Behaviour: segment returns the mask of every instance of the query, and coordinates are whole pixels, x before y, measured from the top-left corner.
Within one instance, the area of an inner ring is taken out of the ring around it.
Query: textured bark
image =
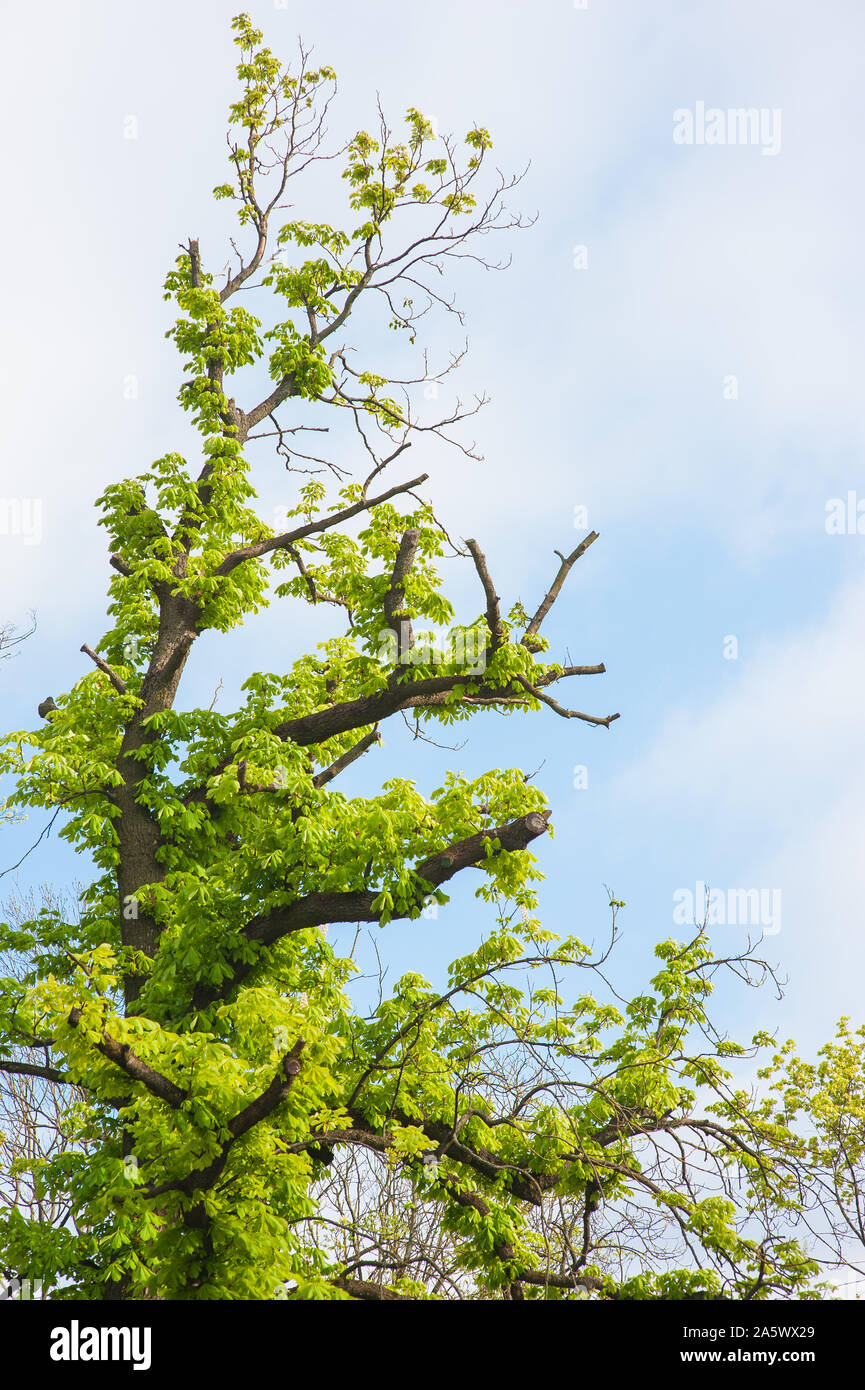
[[[141,907],[137,894],[144,884],[163,881],[164,870],[158,859],[160,836],[158,824],[137,798],[146,770],[145,764],[134,756],[158,736],[142,726],[148,716],[172,707],[188,654],[198,632],[199,608],[192,602],[164,591],[160,593],[160,621],[156,644],[140,693],[143,704],[126,728],[117,764],[124,781],[115,794],[121,813],[117,824],[119,851],[117,884],[121,910],[132,901],[137,906],[137,917],[122,917],[122,942],[153,958],[158,946],[159,928],[153,917]],[[133,1006],[143,982],[142,977],[132,974],[126,981],[126,1008]],[[177,570],[185,569],[185,557]]]
[[[343,1277],[332,1280],[333,1286],[346,1292],[359,1301],[416,1301],[410,1295],[402,1294],[387,1287],[382,1283]]]

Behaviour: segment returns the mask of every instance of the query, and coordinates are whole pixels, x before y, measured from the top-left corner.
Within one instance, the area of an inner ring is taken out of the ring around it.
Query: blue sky
[[[615,974],[624,987],[638,986],[651,966],[651,944],[673,932],[673,892],[704,882],[716,888],[781,890],[781,924],[765,949],[790,980],[785,998],[724,991],[719,1014],[737,1036],[766,1026],[816,1047],[844,1013],[861,1022],[863,854],[865,536],[826,534],[826,502],[865,490],[861,247],[862,11],[856,3],[620,3],[441,4],[339,3],[249,6],[273,48],[288,58],[299,32],[340,75],[333,138],[374,122],[376,91],[394,123],[411,104],[458,133],[479,121],[491,130],[502,169],[529,167],[515,204],[538,221],[496,248],[514,259],[507,273],[459,276],[470,347],[459,388],[492,396],[471,430],[486,461],[470,465],[458,452],[416,445],[405,477],[429,468],[429,491],[449,528],[480,540],[503,598],[537,602],[555,571],[554,549],[573,548],[575,506],[602,535],[575,569],[547,627],[554,654],[608,666],[567,693],[569,705],[622,716],[609,732],[544,714],[477,719],[459,753],[413,744],[411,772],[424,792],[438,786],[448,764],[472,773],[507,764],[534,770],[552,805],[556,838],[541,842],[544,920],[551,928],[603,940],[607,923],[605,883],[627,902]],[[191,436],[173,400],[179,377],[160,286],[181,242],[196,234],[215,268],[225,262],[230,224],[209,190],[225,177],[223,134],[236,62],[228,24],[236,2],[47,3],[10,12],[0,101],[7,140],[24,118],[24,149],[9,168],[16,192],[0,232],[6,269],[0,387],[4,421],[0,497],[42,499],[42,540],[0,534],[1,618],[21,622],[35,608],[39,631],[0,672],[3,728],[32,727],[37,702],[85,674],[80,646],[101,636],[109,568],[92,501],[109,480],[139,472],[164,451],[190,448]],[[218,680],[225,711],[247,670],[276,669],[317,638],[310,613],[281,606],[226,639],[206,636],[185,675],[180,703],[209,703]],[[394,974],[415,968],[434,978],[490,922],[466,881],[437,921],[390,925],[377,941]],[[780,112],[780,149],[766,155],[759,144],[675,144],[673,112],[698,104]],[[366,793],[406,769],[407,739],[395,726],[386,745],[342,781]],[[56,841],[29,856],[18,882],[67,881],[77,866]],[[264,511],[291,500],[279,462],[256,455]],[[449,592],[474,613],[480,604],[470,567],[449,563]],[[2,868],[26,850],[45,821],[2,831]],[[462,346],[459,326],[440,322],[432,347]],[[742,946],[745,929],[717,927],[718,949]],[[322,183],[321,202],[297,215],[326,216],[333,195]],[[576,765],[588,769],[588,787],[574,789]],[[138,399],[123,399],[128,376],[138,379]]]

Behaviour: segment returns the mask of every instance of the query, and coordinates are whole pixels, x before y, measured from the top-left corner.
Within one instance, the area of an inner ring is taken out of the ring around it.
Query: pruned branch
[[[536,645],[530,640],[537,633],[559,594],[572,567],[598,537],[598,533],[593,531],[586,536],[569,556],[565,557],[558,551],[554,552],[560,557],[561,563],[554,581],[529,624],[521,640],[523,645],[532,650]]]
[[[296,1078],[302,1070],[300,1058],[305,1046],[305,1039],[299,1038],[289,1053],[282,1058],[281,1064],[266,1090],[253,1100],[228,1122],[228,1127],[233,1139],[239,1138],[255,1125],[272,1113],[286,1097]]]
[[[191,238],[187,248],[190,259],[190,274],[192,286],[197,289],[202,288],[201,264],[199,242],[197,238]]]
[[[467,539],[466,544],[473,558],[477,572],[482,584],[487,602],[486,619],[490,635],[489,648],[493,653],[502,646],[506,639],[499,608],[499,597],[496,593],[488,568],[486,558],[475,539]]]
[[[427,708],[444,702],[456,686],[466,686],[465,703],[478,705],[525,704],[525,697],[514,693],[510,687],[486,685],[482,678],[460,673],[432,676],[391,685],[388,689],[329,706],[286,721],[273,729],[277,736],[303,746],[311,746],[353,729],[374,724],[402,710]],[[545,672],[531,688],[532,693],[567,676],[604,673],[605,667],[601,664],[592,666],[569,666],[558,672]],[[618,716],[610,716],[607,721],[583,715],[590,722],[610,722]]]
[[[80,648],[81,652],[87,655],[103,673],[107,675],[112,684],[119,694],[123,695],[127,694],[127,687],[125,682],[110,666],[102,657],[85,643]]]
[[[442,676],[433,676],[391,685],[388,689],[347,701],[329,705],[276,726],[273,731],[280,739],[305,747],[313,746],[354,729],[374,725],[400,711],[426,709],[445,703],[456,685],[468,686],[469,692],[463,696],[465,704],[481,707],[509,705],[519,709],[526,705],[526,696],[512,692],[509,687],[485,686],[481,678],[469,677],[460,672]],[[539,690],[561,679],[578,675],[604,674],[606,668],[602,663],[594,665],[574,665],[542,673],[532,688],[539,700],[543,699]],[[206,788],[200,786],[185,794],[184,805],[208,800]],[[232,760],[226,757],[210,774],[224,771]],[[341,770],[348,764],[339,759],[334,765]],[[358,746],[351,759],[367,749]],[[258,790],[276,790],[276,784]],[[591,722],[596,722],[592,716],[583,716]],[[610,722],[618,716],[609,716]]]

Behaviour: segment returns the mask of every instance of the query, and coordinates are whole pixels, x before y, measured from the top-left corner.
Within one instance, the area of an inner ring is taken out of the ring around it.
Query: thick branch
[[[397,1292],[378,1282],[354,1279],[340,1276],[329,1281],[333,1286],[348,1293],[355,1299],[362,1301],[416,1301],[409,1295]]]
[[[287,721],[277,726],[274,731],[279,738],[292,741],[299,746],[311,746],[352,729],[374,724],[404,708],[411,708],[418,696],[441,694],[451,691],[456,685],[468,683],[466,676],[461,673],[449,675],[425,678],[419,681],[407,681],[376,693],[327,707]]]
[[[301,746],[311,746],[352,729],[376,723],[401,710],[426,708],[444,702],[448,694],[458,686],[466,687],[465,702],[481,704],[525,703],[524,697],[515,695],[506,687],[485,686],[479,678],[461,672],[395,684],[380,692],[330,706],[287,721],[274,729],[277,736]],[[605,667],[601,664],[592,666],[573,666],[539,676],[537,685],[531,687],[531,694],[537,692],[539,686],[551,684],[567,676],[604,673]],[[534,696],[559,712],[561,708],[538,693]],[[607,721],[588,716],[579,716],[591,722],[611,722],[616,716],[610,716]]]
[[[0,1063],[0,1072],[16,1075],[23,1075],[35,1077],[48,1081],[60,1084],[75,1084],[71,1078],[51,1067],[34,1064],[19,1062],[3,1059]]]
[[[369,889],[349,892],[315,893],[252,920],[244,927],[243,935],[249,941],[266,947],[294,932],[332,923],[370,921],[379,921],[382,908],[374,906],[380,894]],[[498,839],[501,848],[493,854],[525,850],[530,842],[545,832],[551,811],[531,812],[508,823],[476,834],[449,846],[417,865],[414,872],[426,887],[419,886],[418,901],[429,892],[447,882],[463,869],[487,861],[487,843]],[[242,962],[237,964],[232,974],[217,987],[201,986],[195,990],[194,1007],[201,1009],[218,999],[226,997],[254,969],[254,963]],[[409,915],[407,909],[393,913],[395,919]]]
[[[469,691],[463,697],[465,703],[478,706],[508,704],[519,707],[526,705],[526,696],[512,694],[508,687],[485,686],[477,679],[461,672],[395,684],[377,693],[325,707],[276,726],[273,732],[281,739],[301,747],[313,746],[351,730],[378,723],[401,710],[420,710],[444,703],[456,686],[467,686]],[[566,667],[539,675],[532,692],[566,677],[605,673],[604,664]],[[372,735],[366,734],[352,750],[333,764],[334,776],[371,745]],[[184,805],[208,800],[206,787],[198,787],[185,795]],[[320,786],[331,780],[329,767],[315,776],[313,785]],[[224,770],[232,759],[227,758],[218,764],[211,775]],[[276,784],[267,790],[277,790]],[[538,692],[535,698],[544,699]],[[591,716],[583,717],[594,722]]]
[[[210,1189],[221,1174],[232,1146],[236,1140],[269,1115],[282,1103],[302,1068],[299,1058],[305,1046],[305,1040],[300,1038],[282,1060],[279,1069],[266,1090],[229,1121],[227,1126],[231,1136],[223,1145],[214,1160],[205,1168],[193,1170],[184,1179],[175,1179],[159,1184],[151,1184],[142,1190],[144,1195],[150,1199],[172,1191],[179,1191],[189,1196],[195,1192]]]
[[[238,1138],[270,1114],[286,1097],[294,1081],[302,1069],[300,1058],[305,1046],[305,1039],[299,1038],[290,1052],[283,1057],[280,1068],[274,1076],[266,1090],[253,1100],[228,1123],[228,1128],[234,1139]]]
[[[342,893],[316,893],[250,922],[242,932],[248,940],[268,945],[295,931],[329,923],[351,921],[377,921],[382,911],[372,906],[380,893],[367,890]],[[414,872],[431,890],[441,886],[461,870],[486,860],[486,843],[498,839],[501,849],[494,853],[522,851],[533,840],[545,832],[551,811],[531,812],[508,823],[476,834],[453,844],[418,864]]]
[[[558,671],[550,671],[538,677],[533,684],[537,687],[544,687],[563,678],[579,675],[603,674],[607,671],[603,662],[589,665],[572,665],[563,667]]]
[[[199,243],[198,239],[190,239],[188,250],[190,258],[190,270],[192,286],[197,289],[202,288],[202,281]]]
[[[281,379],[281,380],[270,394],[262,401],[248,412],[243,412],[244,436],[248,438],[248,433],[269,416],[287,399],[296,393],[296,382],[293,372]]]

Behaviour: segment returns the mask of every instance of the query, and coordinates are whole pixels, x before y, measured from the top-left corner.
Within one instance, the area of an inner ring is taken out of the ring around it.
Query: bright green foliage
[[[760,1075],[772,1085],[764,1109],[767,1125],[774,1124],[785,1140],[791,1199],[795,1200],[813,1247],[827,1268],[844,1270],[841,1277],[860,1283],[865,1276],[865,1026],[852,1032],[848,1019],[840,1019],[835,1040],[821,1048],[815,1064],[798,1058],[793,1042],[788,1040]],[[805,1182],[795,1180],[805,1174]],[[839,1281],[836,1274],[829,1284]]]
[[[219,288],[192,241],[164,282],[179,315],[170,334],[183,362],[179,399],[203,437],[198,465],[170,453],[139,475],[110,485],[99,499],[114,566],[101,666],[81,677],[40,727],[4,739],[0,768],[16,780],[8,806],[62,810],[62,834],[97,871],[76,922],[49,908],[22,927],[3,927],[0,946],[28,959],[27,973],[0,982],[0,1048],[8,1060],[33,1047],[86,1096],[69,1110],[70,1144],[32,1165],[38,1185],[69,1206],[69,1220],[47,1229],[11,1209],[0,1224],[0,1264],[76,1300],[115,1289],[125,1298],[348,1299],[387,1284],[408,1298],[436,1294],[428,1268],[373,1270],[365,1292],[325,1225],[333,1173],[358,1153],[411,1185],[415,1200],[434,1214],[456,1278],[478,1298],[675,1297],[721,1290],[741,1297],[800,1291],[815,1268],[788,1234],[796,1209],[779,1156],[791,1139],[748,1097],[731,1090],[723,1060],[742,1051],[714,1038],[707,1014],[714,965],[705,938],[657,947],[661,967],[646,994],[621,1007],[585,990],[585,972],[600,969],[584,943],[543,929],[536,917],[537,839],[547,827],[546,798],[516,769],[494,769],[473,781],[455,772],[426,796],[408,776],[390,777],[372,798],[335,790],[335,778],[376,740],[379,723],[408,710],[423,723],[467,721],[485,708],[541,710],[549,686],[579,672],[544,659],[547,644],[518,602],[503,619],[488,585],[476,611],[455,615],[436,568],[450,543],[414,479],[381,492],[383,469],[421,429],[440,435],[459,415],[434,423],[415,416],[410,393],[371,366],[350,365],[338,335],[360,296],[382,295],[388,322],[416,337],[425,272],[443,269],[469,238],[500,226],[500,185],[476,193],[490,137],[478,127],[457,148],[412,108],[403,142],[358,131],[343,151],[349,230],[293,219],[275,231],[276,259],[264,254],[286,184],[316,157],[333,73],[325,67],[284,72],[246,16],[234,20],[242,95],[232,107],[232,179],[215,190],[253,235],[253,251]],[[395,932],[448,899],[446,884],[466,866],[480,870],[478,930],[442,994],[415,973],[404,976],[367,1018],[354,1011],[346,991],[356,966],[326,937],[327,923],[376,922]],[[229,632],[268,602],[326,604],[345,611],[346,627],[288,668],[250,674],[237,711],[183,708],[181,676],[200,633]],[[368,478],[327,489],[319,473],[302,482],[280,533],[256,515],[250,432],[292,401],[348,419],[373,457]],[[229,299],[259,270],[276,316],[271,328]],[[232,376],[245,395],[269,376],[268,396],[245,411],[228,392]],[[451,633],[439,649],[405,628],[410,619]],[[403,642],[396,661],[382,637]]]

